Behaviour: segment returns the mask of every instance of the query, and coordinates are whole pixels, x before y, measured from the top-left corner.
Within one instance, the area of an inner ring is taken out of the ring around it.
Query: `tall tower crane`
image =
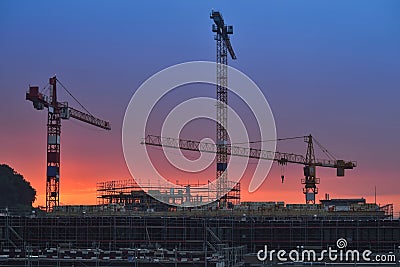
[[[227,26],[224,21],[219,11],[212,11],[210,17],[215,22],[212,26],[212,31],[216,33],[215,39],[217,44],[217,123],[216,144],[202,142],[150,135],[146,136],[142,143],[146,145],[174,148],[178,149],[201,152],[216,153],[217,167],[216,177],[217,185],[217,198],[226,203],[229,197],[226,192],[228,188],[227,170],[228,156],[236,156],[266,160],[272,160],[283,166],[291,163],[304,165],[304,178],[301,180],[304,185],[303,192],[305,195],[307,204],[315,204],[315,196],[318,192],[317,184],[319,184],[319,178],[316,177],[316,167],[337,168],[337,176],[344,176],[345,169],[352,169],[358,165],[353,161],[336,160],[331,154],[329,159],[316,159],[314,151],[314,140],[312,135],[302,137],[307,144],[307,151],[305,156],[297,154],[268,151],[251,148],[240,147],[229,144],[227,129],[228,82],[227,72],[228,50],[232,60],[237,58],[230,42],[229,34],[233,34],[233,26]]]
[[[316,167],[337,168],[337,176],[344,176],[345,169],[354,169],[358,164],[354,161],[337,160],[329,153],[330,159],[316,159],[314,151],[314,140],[312,135],[302,136],[307,144],[307,151],[305,156],[297,154],[262,150],[252,148],[240,147],[229,144],[227,129],[228,82],[227,70],[228,68],[228,50],[232,60],[237,58],[230,42],[229,35],[233,33],[233,27],[225,25],[225,23],[220,12],[216,11],[212,11],[210,17],[215,22],[212,26],[212,31],[216,33],[215,38],[217,45],[217,133],[216,144],[187,140],[151,135],[147,135],[142,143],[147,145],[173,148],[192,151],[212,153],[216,153],[217,167],[217,173],[216,177],[217,185],[217,198],[226,203],[228,198],[227,190],[228,186],[227,172],[228,156],[235,156],[267,160],[272,160],[283,166],[291,163],[304,165],[304,177],[301,181],[304,185],[303,192],[305,195],[307,204],[315,204],[315,196],[318,192],[317,184],[319,184],[319,179],[316,175]],[[221,202],[219,206],[224,206]],[[328,150],[323,149],[325,153]],[[323,148],[318,142],[316,143]],[[281,177],[283,182],[284,176]]]
[[[233,33],[233,26],[227,26],[220,12],[212,10],[210,17],[215,22],[212,26],[212,32],[216,33],[215,37],[216,43],[217,83],[217,123],[216,132],[217,154],[217,164],[216,175],[218,192],[225,192],[228,187],[227,172],[228,155],[226,152],[226,145],[228,144],[227,121],[228,88],[227,66],[228,62],[228,56],[227,54],[228,50],[232,59],[235,60],[236,56],[230,41],[229,35]],[[223,196],[220,196],[222,201],[226,201],[227,193]]]
[[[29,90],[26,94],[26,99],[32,102],[35,109],[38,110],[48,109],[47,136],[47,147],[46,192],[46,211],[52,211],[54,207],[59,205],[60,165],[60,145],[61,123],[61,119],[68,119],[73,118],[78,120],[107,130],[111,129],[109,122],[95,117],[91,114],[82,106],[87,113],[78,110],[68,106],[68,102],[58,102],[57,97],[57,84],[60,84],[69,94],[69,92],[58,80],[55,75],[49,79],[49,86],[50,92],[49,96],[39,93],[39,86],[30,86]]]
[[[237,156],[258,159],[275,161],[280,165],[286,165],[289,163],[304,165],[304,177],[302,180],[302,184],[304,184],[303,192],[305,195],[307,204],[315,204],[315,196],[318,192],[317,184],[319,184],[319,178],[316,177],[316,167],[337,168],[337,176],[345,176],[345,169],[354,169],[358,164],[354,161],[350,161],[338,160],[334,158],[328,159],[316,159],[314,151],[314,138],[310,135],[301,137],[307,144],[307,151],[305,156],[299,154],[278,152],[269,151],[230,145],[225,145],[223,150],[226,156]],[[143,144],[154,146],[173,148],[191,151],[214,153],[220,153],[220,145],[211,143],[205,143],[196,141],[179,139],[152,135],[147,135],[144,140]]]

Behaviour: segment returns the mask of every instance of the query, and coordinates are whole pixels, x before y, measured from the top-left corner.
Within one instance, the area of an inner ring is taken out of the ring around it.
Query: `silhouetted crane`
[[[73,118],[78,120],[107,130],[111,129],[109,122],[95,117],[91,114],[81,105],[83,109],[85,109],[86,113],[70,107],[68,106],[68,102],[58,102],[57,97],[57,82],[73,97],[71,93],[61,84],[55,76],[49,79],[49,84],[50,92],[49,96],[39,92],[39,86],[30,86],[29,90],[26,94],[26,99],[32,102],[35,109],[39,110],[48,109],[47,136],[47,161],[46,194],[46,211],[52,211],[54,206],[59,206],[59,200],[60,168],[60,145],[61,123],[61,119],[68,119]]]
[[[299,154],[268,151],[251,148],[242,147],[226,144],[223,151],[225,151],[227,156],[236,156],[259,159],[276,161],[279,165],[286,165],[289,163],[299,164],[304,165],[304,177],[301,182],[305,185],[302,192],[306,195],[306,204],[315,204],[315,196],[318,192],[317,184],[319,184],[319,178],[316,177],[316,167],[337,168],[337,176],[344,176],[346,169],[352,169],[357,166],[356,161],[347,161],[334,159],[332,155],[330,159],[316,159],[314,152],[314,144],[312,135],[297,137],[295,138],[304,138],[304,140],[307,144],[307,151],[305,156]],[[214,153],[220,153],[219,150],[220,145],[209,143],[204,143],[196,141],[179,139],[152,135],[147,135],[144,140],[143,144],[154,146],[173,148],[192,151]],[[317,142],[324,152],[330,153]]]
[[[225,146],[228,142],[227,124],[228,88],[227,66],[228,62],[228,57],[227,52],[228,50],[232,59],[237,59],[230,41],[229,35],[233,33],[233,26],[227,26],[220,12],[212,10],[210,17],[215,22],[212,26],[212,32],[216,33],[215,38],[217,46],[216,58],[217,68],[217,123],[216,128],[217,156],[216,175],[218,192],[223,192],[228,188],[227,171],[226,172],[228,160]],[[226,203],[221,203],[221,206],[226,205],[228,194],[217,197],[222,197],[221,200]]]

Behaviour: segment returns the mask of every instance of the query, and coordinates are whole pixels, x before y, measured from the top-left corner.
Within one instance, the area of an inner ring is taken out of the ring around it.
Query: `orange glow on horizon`
[[[131,176],[126,166],[122,154],[119,158],[114,156],[109,158],[101,155],[102,159],[89,161],[86,165],[85,159],[80,156],[73,156],[77,153],[63,153],[60,182],[60,205],[92,205],[97,204],[96,193],[96,183],[104,181],[130,179]],[[301,167],[287,168],[286,173],[285,183],[281,184],[279,169],[275,165],[261,187],[255,193],[248,193],[247,188],[250,180],[247,173],[241,181],[241,201],[283,201],[286,203],[304,203],[304,195],[302,192],[303,185],[300,184]],[[316,196],[317,203],[324,198],[325,193],[330,193],[330,198],[358,198],[365,197],[368,203],[374,203],[373,187],[367,185],[368,191],[362,188],[357,191],[355,189],[348,186],[348,182],[359,183],[357,176],[359,171],[355,170],[348,172],[348,177],[337,179],[329,170],[327,173],[320,172],[322,178],[319,187],[321,192]],[[45,206],[45,153],[41,153],[41,157],[29,157],[37,152],[34,150],[27,152],[27,157],[15,157],[14,160],[4,163],[9,165],[25,177],[37,191],[37,196],[34,206]],[[378,187],[377,196],[377,203],[382,205],[393,203],[396,215],[400,213],[400,195],[396,194],[380,194]],[[180,177],[178,180],[185,182],[189,179]]]
[[[78,179],[64,180],[61,184],[61,188],[60,205],[93,205],[97,204],[96,182],[100,182],[94,177],[89,178],[85,181]],[[245,180],[242,184],[241,197],[241,201],[267,202],[268,201],[282,201],[286,204],[291,203],[305,203],[305,197],[301,190],[303,185],[299,184],[295,185],[296,189],[289,187],[293,186],[287,185],[288,189],[281,190],[283,189],[276,190],[266,189],[264,186],[274,184],[268,180],[265,181],[262,187],[253,193],[248,193],[247,188],[248,184]],[[395,215],[398,215],[400,211],[399,206],[399,195],[377,195],[377,205],[394,204]],[[44,182],[42,178],[40,181],[35,181],[35,185],[37,182],[44,190],[38,190],[37,199],[34,204],[34,206],[45,206]],[[331,194],[331,198],[365,198],[368,203],[374,203],[374,194],[357,196],[355,195],[343,195]],[[117,178],[120,177],[130,177],[128,176],[116,176],[113,178],[103,179],[100,181],[117,180],[122,180],[128,178]],[[326,196],[323,192],[316,196],[317,203]],[[293,181],[294,185],[299,181]],[[285,187],[284,183],[281,187]]]

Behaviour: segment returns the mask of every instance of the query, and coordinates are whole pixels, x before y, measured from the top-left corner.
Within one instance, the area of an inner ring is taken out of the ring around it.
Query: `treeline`
[[[9,166],[5,164],[0,164],[0,207],[23,208],[28,208],[32,207],[32,205],[36,198],[36,190],[31,186],[29,182],[24,179],[24,177]]]

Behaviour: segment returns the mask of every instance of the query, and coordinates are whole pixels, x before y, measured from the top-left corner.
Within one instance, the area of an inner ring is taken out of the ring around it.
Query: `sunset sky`
[[[46,126],[47,112],[34,110],[32,104],[24,99],[29,84],[43,87],[54,73],[59,79],[90,112],[111,122],[112,131],[105,131],[74,120],[62,121],[61,168],[61,204],[96,204],[96,182],[131,178],[124,160],[121,141],[122,121],[129,100],[141,83],[155,73],[174,64],[197,60],[215,60],[215,44],[209,14],[212,9],[221,11],[227,23],[235,26],[231,40],[238,59],[228,63],[251,77],[262,90],[271,107],[276,123],[278,137],[302,136],[311,133],[327,148],[340,158],[358,161],[358,168],[346,172],[345,178],[337,178],[335,169],[319,170],[321,181],[318,201],[328,192],[332,198],[350,197],[354,198],[365,197],[369,203],[374,201],[374,187],[377,187],[377,202],[381,204],[394,203],[396,212],[400,212],[400,179],[399,175],[400,149],[400,2],[396,0],[344,1],[253,1],[249,2],[217,1],[18,1],[0,1],[0,117],[0,163],[8,164],[25,177],[38,192],[36,205],[45,205]],[[285,184],[280,182],[281,168],[274,165],[271,172],[259,190],[251,194],[246,191],[250,179],[246,175],[242,180],[242,201],[284,201],[288,203],[303,203],[301,165],[290,165],[285,168]],[[188,125],[186,138],[196,133],[198,137],[215,136],[215,124],[203,121],[200,133],[198,124]],[[278,143],[278,151],[305,154],[306,144],[301,140]],[[65,92],[60,92],[59,100],[69,102],[72,107],[80,108]],[[214,97],[213,87],[202,90],[202,95]],[[164,107],[174,107],[177,98],[173,101],[164,100]],[[184,182],[192,179],[186,175],[175,179]],[[199,95],[195,88],[189,87],[194,95]]]

